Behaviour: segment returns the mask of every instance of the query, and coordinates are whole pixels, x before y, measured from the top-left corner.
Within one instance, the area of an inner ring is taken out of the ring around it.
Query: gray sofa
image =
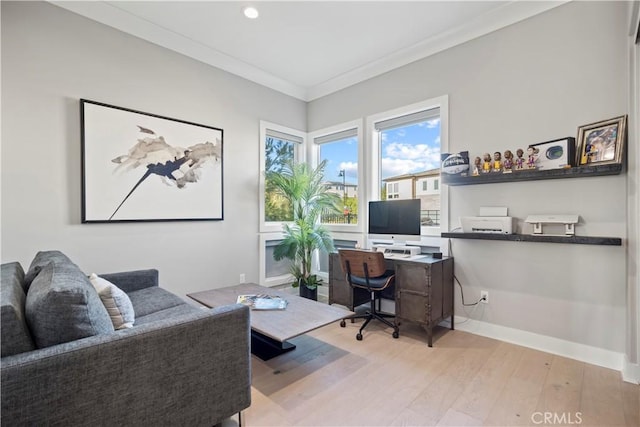
[[[26,274],[19,263],[3,264],[1,280],[1,422],[2,426],[43,425],[78,426],[212,426],[248,407],[250,403],[250,343],[249,309],[241,304],[208,309],[192,306],[177,296],[159,287],[157,269],[100,275],[121,289],[129,296],[135,312],[135,322],[132,328],[115,330],[98,293],[81,270],[60,251],[38,252]]]

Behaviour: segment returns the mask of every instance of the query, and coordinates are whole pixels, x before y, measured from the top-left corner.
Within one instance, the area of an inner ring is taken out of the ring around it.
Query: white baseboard
[[[631,363],[625,354],[624,361],[624,365],[622,371],[622,376],[624,381],[636,384],[640,384],[640,365],[638,364]]]
[[[596,365],[620,371],[625,382],[637,383],[640,376],[639,366],[627,362],[625,354],[586,345],[543,335],[472,319],[468,319],[460,316],[455,316],[455,329],[539,350]]]

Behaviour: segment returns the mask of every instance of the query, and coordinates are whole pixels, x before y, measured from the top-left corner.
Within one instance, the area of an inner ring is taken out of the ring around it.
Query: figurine
[[[501,152],[495,152],[494,155],[494,159],[492,167],[492,171],[495,172],[501,172],[502,170]]]
[[[537,159],[537,155],[539,151],[539,150],[530,145],[527,150],[528,157],[527,162],[527,168],[530,169],[535,169],[536,167],[535,162],[536,164]]]
[[[518,170],[523,170],[524,166],[524,160],[523,158],[524,152],[521,148],[517,149],[516,154],[517,157],[515,161],[515,169]]]
[[[482,166],[482,159],[479,157],[475,157],[474,162],[474,166],[472,172],[472,176],[478,176],[479,174],[479,172]]]
[[[485,153],[483,156],[483,162],[482,169],[482,173],[489,173],[491,170],[491,156],[489,153]]]
[[[512,173],[513,163],[513,154],[510,150],[506,150],[504,153],[503,172],[504,173]]]

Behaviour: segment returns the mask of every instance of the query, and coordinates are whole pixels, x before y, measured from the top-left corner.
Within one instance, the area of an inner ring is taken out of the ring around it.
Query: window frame
[[[266,212],[265,201],[266,155],[266,138],[269,130],[290,135],[302,139],[302,143],[296,143],[297,145],[294,150],[294,159],[298,162],[306,162],[307,133],[302,131],[262,120],[260,122],[260,165],[259,188],[259,229],[260,233],[270,233],[282,231],[283,224],[288,223],[288,221],[265,221],[265,210]]]
[[[363,168],[364,162],[364,143],[363,138],[364,134],[363,119],[358,119],[310,132],[308,135],[310,165],[315,168],[320,162],[320,147],[323,143],[315,143],[316,139],[349,130],[356,129],[356,135],[358,147],[358,182],[357,186],[358,210],[358,224],[324,224],[327,230],[331,232],[332,236],[336,233],[342,233],[346,232],[353,233],[362,233],[364,229],[365,218],[362,217],[361,212],[365,212],[366,205],[365,200],[364,179],[365,175]]]
[[[364,167],[366,174],[367,191],[365,196],[367,200],[380,200],[379,187],[381,180],[381,147],[379,133],[375,128],[376,123],[391,119],[432,109],[439,108],[440,118],[440,149],[441,153],[449,152],[449,117],[448,94],[371,115],[366,118],[365,162]],[[440,233],[449,230],[449,197],[448,186],[440,186],[441,210],[439,227],[421,226],[421,240],[420,245],[427,246],[437,246],[441,248],[441,252],[448,254],[448,250],[445,239],[440,238]],[[368,205],[362,213],[368,217]]]

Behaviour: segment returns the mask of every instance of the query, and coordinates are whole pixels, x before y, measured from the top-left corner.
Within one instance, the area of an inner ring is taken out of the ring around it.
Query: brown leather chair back
[[[347,274],[347,268],[346,263],[348,260],[352,276],[365,277],[364,264],[367,263],[368,273],[370,278],[380,277],[385,274],[386,270],[384,255],[380,252],[376,252],[353,249],[340,249],[339,254],[342,268],[344,273]]]

